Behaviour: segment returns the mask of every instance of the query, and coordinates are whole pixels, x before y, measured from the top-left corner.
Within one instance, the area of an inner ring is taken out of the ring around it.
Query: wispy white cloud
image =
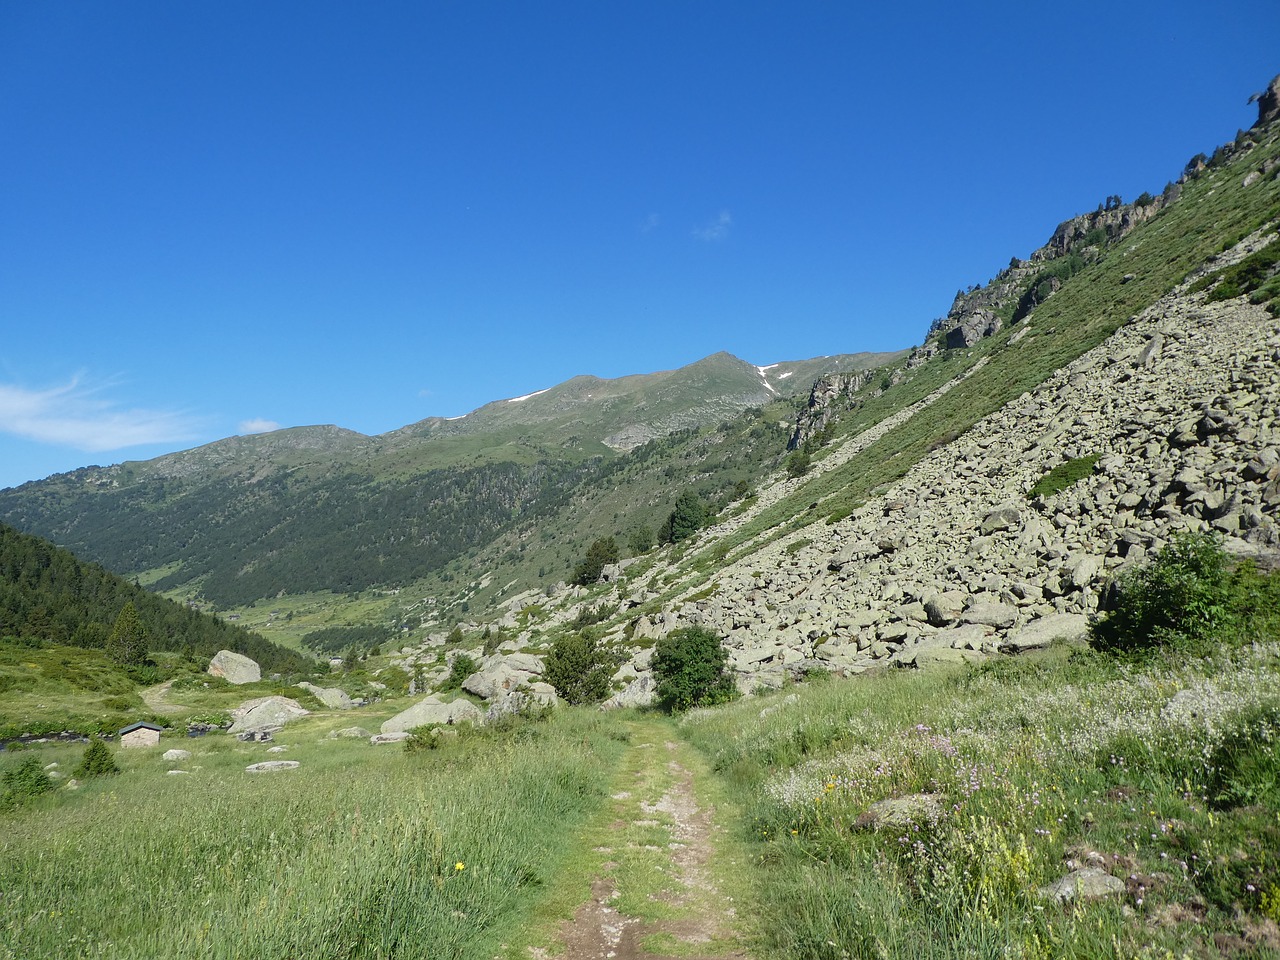
[[[714,220],[702,226],[694,228],[692,232],[695,237],[701,240],[709,242],[716,242],[724,240],[728,235],[733,222],[730,212],[723,209]]]
[[[271,432],[280,429],[280,424],[275,421],[263,418],[254,418],[240,422],[238,428],[238,432],[242,435],[258,434],[262,433]]]
[[[640,232],[645,234],[650,233],[657,229],[660,225],[661,221],[660,215],[656,213],[649,213],[642,221],[640,225]]]
[[[0,431],[43,443],[66,446],[88,452],[100,452],[147,444],[187,441],[198,438],[198,425],[195,419],[184,413],[137,408],[125,409],[101,395],[108,385],[97,387],[86,385],[78,375],[64,384],[39,390],[13,384],[0,384]]]

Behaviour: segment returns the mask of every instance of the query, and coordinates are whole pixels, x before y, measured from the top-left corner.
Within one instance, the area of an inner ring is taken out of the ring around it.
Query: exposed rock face
[[[481,669],[463,680],[462,688],[468,692],[487,700],[492,700],[529,682],[534,675],[532,672],[519,669],[506,657],[495,655],[486,660]]]
[[[291,721],[311,714],[294,699],[276,696],[248,700],[231,713],[233,723],[228,732],[235,734],[265,730],[269,728],[279,728]]]
[[[851,396],[864,388],[872,379],[874,372],[868,370],[850,373],[826,375],[820,378],[813,385],[806,408],[798,415],[797,424],[789,443],[789,449],[797,449],[808,439],[822,430],[832,418],[837,400]]]
[[[384,734],[410,731],[417,727],[433,724],[451,725],[464,722],[482,723],[485,715],[469,700],[456,700],[446,704],[431,695],[418,703],[384,722],[380,730]]]
[[[249,657],[227,650],[221,650],[212,658],[207,670],[210,675],[223,678],[235,685],[257,682],[261,680],[261,670],[259,665]]]
[[[1078,249],[1086,243],[1091,234],[1100,229],[1106,233],[1108,240],[1114,241],[1126,235],[1139,225],[1155,216],[1163,208],[1165,201],[1161,198],[1154,198],[1150,204],[1139,206],[1132,204],[1122,204],[1109,209],[1103,209],[1074,217],[1059,224],[1049,242],[1032,256],[1032,262],[1040,264]]]
[[[962,349],[972,346],[984,338],[996,334],[1002,327],[1002,320],[989,310],[980,308],[970,313],[959,316],[957,324],[945,333],[945,342],[947,349]]]
[[[331,709],[350,709],[356,705],[345,692],[338,688],[323,688],[305,681],[297,684],[297,686],[311,693],[327,707]]]
[[[1075,640],[1084,636],[1088,626],[1088,618],[1077,614],[1052,614],[1038,619],[1017,630],[1010,633],[1001,644],[1001,649],[1017,652],[1046,646],[1058,639]]]
[[[1280,76],[1276,76],[1271,82],[1267,89],[1259,95],[1257,101],[1259,112],[1258,119],[1254,125],[1255,129],[1280,120]]]
[[[606,709],[650,706],[656,698],[656,683],[651,675],[642,675],[633,680],[623,689],[606,700],[603,705]]]
[[[1124,881],[1097,867],[1085,867],[1075,871],[1053,883],[1041,888],[1038,892],[1041,898],[1061,903],[1067,903],[1077,900],[1090,900],[1116,896],[1123,896],[1126,892],[1126,885]]]

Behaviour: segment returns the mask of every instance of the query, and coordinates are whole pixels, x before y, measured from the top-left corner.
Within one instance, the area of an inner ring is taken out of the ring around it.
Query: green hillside
[[[587,540],[602,512],[569,507],[597,490],[620,509],[616,489],[626,475],[629,521],[658,524],[676,471],[721,501],[737,483],[754,481],[785,448],[784,427],[763,429],[756,413],[712,439],[733,441],[711,451],[701,433],[753,406],[770,405],[779,424],[794,417],[794,396],[822,371],[857,370],[902,354],[862,354],[777,364],[762,370],[724,353],[674,371],[608,380],[580,377],[530,398],[499,401],[457,421],[429,420],[374,439],[333,427],[305,427],[225,440],[147,462],[84,469],[0,492],[0,515],[21,529],[41,534],[122,574],[142,577],[154,591],[177,591],[227,610],[276,596],[403,587],[427,579],[447,582],[485,550],[504,543],[498,556],[526,560],[528,531],[537,526],[541,538],[518,572],[532,583],[554,582]]]

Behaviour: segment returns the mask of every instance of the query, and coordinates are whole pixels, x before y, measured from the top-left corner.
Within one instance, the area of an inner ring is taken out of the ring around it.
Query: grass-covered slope
[[[962,436],[971,426],[1045,380],[1057,370],[1106,339],[1122,325],[1196,271],[1212,268],[1216,255],[1280,216],[1280,180],[1273,174],[1280,159],[1280,131],[1273,126],[1256,132],[1180,185],[1179,196],[1119,240],[1091,249],[1090,262],[1068,277],[1055,293],[1020,320],[966,349],[944,350],[919,365],[904,365],[887,390],[866,389],[845,403],[826,431],[829,447],[816,450],[814,476],[754,515],[749,522],[708,538],[702,551],[684,559],[672,582],[694,584],[710,576],[723,558],[743,555],[771,536],[811,523],[841,519],[876,490],[895,482],[931,451]],[[822,469],[822,458],[843,440],[886,421],[950,383],[954,386],[833,469]],[[1037,282],[1032,270],[1001,308],[1006,320],[1011,319],[1023,289]],[[1258,169],[1271,169],[1271,176],[1251,177]]]
[[[944,674],[907,672],[830,682],[690,716],[684,729],[732,782],[752,816],[743,829],[753,840],[764,956],[782,958],[903,957],[1040,957],[1275,956],[1280,949],[1280,826],[1275,817],[1280,791],[1280,657],[1274,639],[1210,660],[1160,659],[1125,668],[1106,658],[1066,649]],[[1083,867],[1109,876],[1115,892],[1096,901],[1060,904],[1039,891]],[[915,813],[893,821],[888,804]]]

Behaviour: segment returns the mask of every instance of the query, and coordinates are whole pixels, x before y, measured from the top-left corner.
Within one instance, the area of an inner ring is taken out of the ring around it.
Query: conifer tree
[[[83,755],[81,762],[75,771],[75,776],[82,779],[119,773],[119,769],[115,762],[112,752],[102,740],[94,739]]]
[[[123,666],[141,665],[145,663],[148,655],[148,639],[144,628],[138,618],[137,612],[133,602],[128,601],[117,618],[107,643],[106,652],[113,661]]]

